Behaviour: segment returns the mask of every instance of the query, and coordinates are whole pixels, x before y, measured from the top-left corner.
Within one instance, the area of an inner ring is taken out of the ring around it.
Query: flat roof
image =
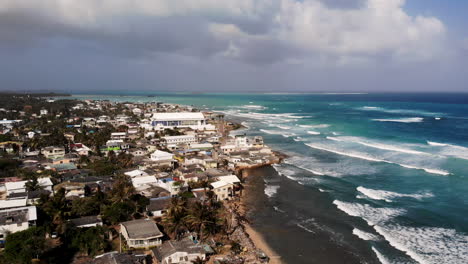
[[[154,119],[152,120],[165,121],[188,120],[204,120],[205,118],[202,112],[177,112],[175,113],[154,113],[152,118]]]

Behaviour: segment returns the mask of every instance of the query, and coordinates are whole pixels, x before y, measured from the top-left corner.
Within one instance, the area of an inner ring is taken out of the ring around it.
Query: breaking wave
[[[330,126],[331,125],[325,124],[321,124],[317,125],[298,125],[299,127],[306,128],[326,128]]]
[[[320,135],[321,133],[320,132],[312,131],[307,131],[308,134],[315,135]]]
[[[397,225],[389,225],[387,226],[374,226],[374,229],[380,234],[394,247],[399,250],[404,252],[417,262],[425,264],[452,263],[468,263],[468,236],[457,232],[452,229],[429,227],[412,227]]]
[[[279,135],[280,135],[287,138],[287,137],[291,137],[297,135],[293,133],[286,133],[283,131],[272,130],[260,129],[260,131],[268,134]]]
[[[397,114],[414,114],[428,116],[438,116],[445,115],[442,113],[434,112],[430,112],[422,110],[401,109],[389,109],[381,107],[368,106],[364,106],[364,107],[357,108],[358,110],[373,111],[388,113]]]
[[[387,119],[372,119],[373,121],[386,122],[391,122],[408,123],[416,123],[423,122],[424,118],[418,117],[414,117],[410,118],[397,118],[391,119],[393,118]]]
[[[265,194],[270,198],[271,198],[276,195],[277,192],[280,187],[281,186],[273,185],[266,185],[264,191]]]
[[[403,209],[389,208],[376,208],[366,204],[352,203],[335,200],[333,202],[337,207],[339,209],[347,214],[351,216],[358,217],[362,218],[371,226],[389,221],[390,220],[407,212]]]
[[[375,241],[379,239],[378,236],[375,235],[361,230],[356,228],[354,228],[352,232],[352,233],[358,237],[363,240],[371,240]]]
[[[434,196],[433,194],[429,192],[425,193],[409,194],[405,194],[387,191],[381,190],[370,189],[360,186],[355,189],[367,197],[371,199],[378,200],[383,200],[387,202],[392,202],[392,199],[397,198],[413,198],[419,200],[426,198],[429,198]]]
[[[308,146],[312,148],[325,151],[330,152],[337,154],[354,158],[361,159],[374,162],[379,162],[398,165],[402,167],[413,169],[423,170],[429,173],[443,175],[449,175],[449,172],[441,170],[429,168],[418,167],[410,165],[402,164],[385,160],[371,157],[362,154],[354,153],[348,153],[341,151],[336,150],[327,148],[324,147],[311,144],[305,144]]]

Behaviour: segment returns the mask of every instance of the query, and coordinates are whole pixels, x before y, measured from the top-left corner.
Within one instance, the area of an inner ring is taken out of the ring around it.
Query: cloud
[[[157,53],[175,53],[187,56],[202,57],[223,56],[254,64],[268,64],[318,56],[327,57],[327,61],[363,61],[388,55],[397,60],[429,60],[443,53],[443,42],[446,29],[443,23],[435,17],[409,15],[403,10],[405,0],[357,0],[353,1],[335,0],[306,0],[302,1],[286,0],[137,0],[82,0],[78,1],[64,0],[2,0],[0,4],[0,45],[34,45],[41,41],[53,38],[66,38],[89,42],[93,46],[127,56],[150,57]]]

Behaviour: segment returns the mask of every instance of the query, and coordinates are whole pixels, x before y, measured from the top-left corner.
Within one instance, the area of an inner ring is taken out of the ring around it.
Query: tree
[[[201,241],[207,235],[211,235],[215,234],[219,232],[221,228],[220,221],[217,215],[218,214],[216,208],[212,207],[207,203],[196,202],[192,205],[186,218],[187,225],[193,230],[199,234]]]
[[[169,209],[168,209],[165,217],[163,221],[168,232],[172,237],[178,239],[181,233],[187,230],[186,217],[187,215],[186,202],[183,198],[177,197],[173,197],[171,200],[171,204]]]
[[[31,227],[29,229],[11,234],[7,235],[5,245],[4,256],[9,263],[25,263],[23,264],[31,263],[32,258],[37,258],[41,256],[47,249],[46,245],[45,234],[43,228],[39,227]]]
[[[124,200],[129,198],[135,191],[135,190],[128,177],[124,175],[119,175],[114,182],[112,189],[110,192],[110,199],[113,203],[120,202],[124,201]]]
[[[85,254],[90,256],[94,256],[104,251],[108,246],[107,241],[105,238],[106,230],[101,226],[95,226],[97,227],[81,228],[76,228],[68,232],[71,237],[71,247],[78,249],[81,252]]]
[[[124,202],[118,202],[111,205],[107,207],[104,211],[103,216],[104,220],[111,224],[117,224],[124,221],[130,220],[133,214],[135,213],[136,209],[135,205],[131,202],[130,201],[126,201]]]
[[[100,213],[100,204],[95,197],[87,197],[83,198],[77,199],[72,202],[71,209],[71,213],[77,217],[81,216],[85,216],[96,215]]]
[[[25,185],[27,191],[34,191],[38,190],[43,189],[41,185],[39,184],[38,179],[36,175],[34,175],[31,179],[26,182]]]
[[[50,219],[52,223],[56,227],[59,232],[63,232],[63,227],[64,229],[66,219],[71,214],[69,205],[66,199],[65,194],[65,189],[61,188],[52,197],[48,196],[42,196],[39,200],[38,206]]]

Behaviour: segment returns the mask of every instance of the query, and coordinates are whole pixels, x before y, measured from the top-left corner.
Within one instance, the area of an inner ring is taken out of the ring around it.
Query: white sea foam
[[[449,144],[435,142],[427,141],[427,144],[433,146],[449,146]]]
[[[384,223],[396,217],[405,213],[406,211],[402,209],[392,208],[376,208],[366,204],[350,203],[336,200],[332,202],[337,206],[338,210],[339,209],[347,214],[351,216],[359,217],[365,220],[368,224],[372,226],[376,224]]]
[[[431,146],[435,147],[439,150],[438,154],[446,156],[454,157],[462,159],[468,159],[468,148],[466,147],[450,144],[446,143],[442,143],[427,141],[427,144]]]
[[[285,211],[280,209],[279,207],[275,206],[273,206],[274,210],[278,212],[285,213]]]
[[[297,135],[293,133],[289,133],[287,132],[285,133],[284,131],[272,130],[260,129],[260,131],[264,132],[264,133],[276,135],[280,135],[287,138],[287,137],[291,137]]]
[[[299,125],[299,127],[306,128],[326,128],[330,126],[331,125],[325,124],[321,124],[317,125]]]
[[[394,262],[392,262],[389,260],[381,253],[374,247],[372,247],[372,249],[376,255],[378,259],[381,263],[382,264],[394,264]]]
[[[409,118],[402,118],[378,119],[372,119],[373,121],[386,122],[391,122],[408,123],[416,123],[423,122],[424,118],[418,117],[413,117]]]
[[[327,137],[327,139],[337,141],[345,141],[354,143],[362,145],[373,148],[384,150],[399,152],[408,154],[421,155],[429,155],[431,154],[406,148],[398,146],[399,145],[395,144],[392,145],[375,142],[370,141],[364,138],[358,137]]]
[[[425,198],[429,198],[434,196],[433,194],[429,192],[412,194],[405,194],[393,192],[388,191],[371,189],[360,186],[355,189],[367,197],[371,199],[378,200],[383,200],[388,202],[392,202],[392,199],[397,198],[412,198],[416,199],[421,200]]]
[[[307,131],[308,134],[315,135],[320,135],[321,133],[320,132],[312,131]]]
[[[315,233],[314,231],[306,227],[302,224],[300,223],[295,224],[302,229],[310,233]]]
[[[294,180],[294,177],[291,177],[296,174],[296,172],[290,169],[286,168],[285,167],[280,165],[277,165],[272,167],[277,171],[278,174]]]
[[[468,236],[451,229],[431,227],[411,227],[392,224],[383,226],[374,226],[374,229],[386,239],[391,245],[399,250],[404,252],[417,262],[427,264],[438,263],[468,263]]]
[[[288,130],[292,128],[290,126],[278,125],[276,126],[281,129]]]
[[[275,195],[276,195],[277,192],[280,187],[281,186],[273,185],[266,185],[264,191],[265,194],[270,198],[271,198]]]
[[[378,236],[375,235],[371,233],[366,232],[356,228],[354,228],[352,232],[352,233],[358,237],[363,240],[371,240],[375,241],[378,240]]]
[[[348,153],[341,151],[328,148],[325,147],[312,144],[305,144],[308,146],[312,148],[321,150],[334,153],[337,154],[354,158],[366,160],[374,162],[381,162],[390,164],[394,164],[398,165],[402,167],[413,169],[423,170],[429,173],[443,175],[449,175],[450,173],[446,171],[437,169],[430,168],[426,168],[409,165],[403,164],[398,163],[385,160],[372,157],[368,156],[364,154],[356,153]]]
[[[412,114],[428,116],[440,116],[444,115],[443,113],[431,112],[426,111],[422,110],[410,109],[389,109],[381,107],[368,106],[364,106],[364,107],[357,108],[358,110],[375,111],[387,113],[398,114],[405,114],[412,115]]]
[[[304,140],[300,137],[297,137],[293,139],[294,141],[299,142]]]
[[[267,109],[267,107],[259,105],[244,105],[239,108],[251,109],[262,110]]]

